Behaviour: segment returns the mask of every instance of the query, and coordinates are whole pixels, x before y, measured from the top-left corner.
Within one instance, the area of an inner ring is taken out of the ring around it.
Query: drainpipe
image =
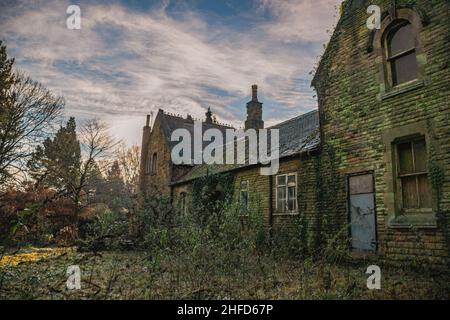
[[[272,239],[273,233],[273,176],[271,175],[267,176],[269,177],[269,238]]]

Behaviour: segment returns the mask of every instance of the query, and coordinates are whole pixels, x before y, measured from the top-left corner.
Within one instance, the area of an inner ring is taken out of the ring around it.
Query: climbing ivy
[[[437,158],[437,153],[435,144],[433,139],[431,138],[428,149],[428,170],[429,178],[431,186],[433,193],[434,206],[435,208],[438,225],[442,230],[445,240],[447,248],[447,262],[450,267],[450,227],[448,223],[448,218],[449,212],[441,207],[442,194],[444,182],[444,171],[439,165]],[[434,137],[433,136],[433,132],[431,122],[427,120],[427,129],[429,137]]]
[[[330,239],[342,228],[343,224],[342,216],[340,215],[341,209],[339,203],[336,199],[342,184],[342,179],[338,169],[340,160],[336,155],[335,148],[330,144],[323,144],[323,152],[315,158],[314,168],[315,172],[315,202],[316,210],[313,223],[313,232],[312,245],[315,250],[322,248],[325,244]]]
[[[220,213],[222,208],[226,207],[223,205],[230,203],[232,200],[233,195],[234,179],[232,175],[228,173],[224,174],[209,174],[199,178],[193,182],[192,197],[192,207],[195,213],[195,217],[198,221],[198,223],[203,224],[207,223],[212,213]]]

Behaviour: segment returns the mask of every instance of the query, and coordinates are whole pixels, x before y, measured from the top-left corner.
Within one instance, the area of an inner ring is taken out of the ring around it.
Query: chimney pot
[[[258,101],[257,94],[257,85],[255,84],[253,85],[252,86],[252,101]]]
[[[146,125],[148,128],[150,121],[150,117],[149,113],[146,117]]]

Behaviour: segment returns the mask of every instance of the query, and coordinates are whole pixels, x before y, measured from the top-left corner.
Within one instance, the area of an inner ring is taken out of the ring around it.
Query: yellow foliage
[[[73,248],[30,248],[31,252],[23,253],[19,253],[12,255],[7,255],[0,258],[0,267],[11,266],[15,266],[20,263],[33,262],[38,261],[42,259],[60,256],[64,253],[73,251]]]

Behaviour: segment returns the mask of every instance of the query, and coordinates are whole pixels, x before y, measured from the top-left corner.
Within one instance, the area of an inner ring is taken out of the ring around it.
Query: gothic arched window
[[[387,50],[386,54],[389,71],[388,74],[390,74],[392,86],[395,86],[412,80],[417,79],[418,69],[416,57],[416,45],[414,29],[410,23],[406,21],[402,21],[394,26],[387,34],[386,43]]]

